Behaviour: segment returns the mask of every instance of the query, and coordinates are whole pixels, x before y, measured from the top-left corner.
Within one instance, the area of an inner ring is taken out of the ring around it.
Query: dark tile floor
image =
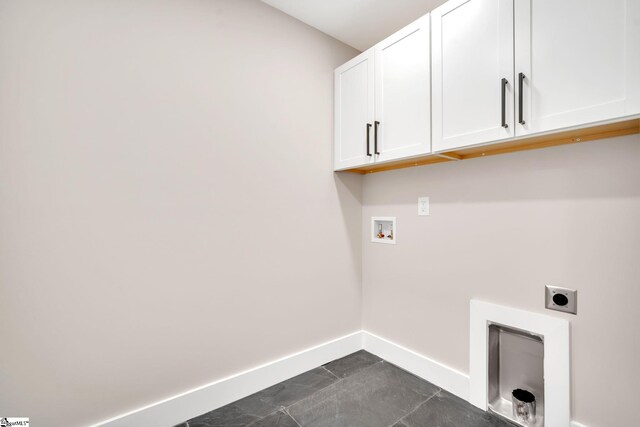
[[[344,358],[334,361],[273,386],[226,406],[189,420],[176,427],[408,427],[510,427],[510,424],[480,410],[451,394],[365,351],[359,351]]]

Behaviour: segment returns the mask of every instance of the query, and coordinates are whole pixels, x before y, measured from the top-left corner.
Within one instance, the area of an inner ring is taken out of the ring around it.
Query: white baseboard
[[[365,331],[359,331],[220,380],[216,381],[98,423],[89,427],[172,427],[179,423],[228,404],[297,375],[362,349],[374,354],[439,387],[467,401],[469,400],[469,379],[467,375],[386,339]],[[579,423],[572,422],[570,427],[587,427]]]
[[[319,366],[362,349],[362,332],[358,331],[300,352],[185,392],[141,408],[92,425],[91,427],[169,427],[230,403]]]
[[[394,364],[411,373],[434,384],[443,389],[467,401],[469,398],[469,377],[467,375],[397,344],[368,332],[363,331],[363,342],[365,350],[389,362]]]

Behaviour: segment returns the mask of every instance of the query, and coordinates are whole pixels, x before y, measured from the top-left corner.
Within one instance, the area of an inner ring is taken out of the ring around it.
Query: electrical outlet
[[[429,206],[429,197],[419,197],[418,200],[418,215],[425,216],[426,216],[430,215]]]
[[[573,314],[577,314],[577,290],[547,285],[545,289],[545,306],[547,309],[565,312]]]

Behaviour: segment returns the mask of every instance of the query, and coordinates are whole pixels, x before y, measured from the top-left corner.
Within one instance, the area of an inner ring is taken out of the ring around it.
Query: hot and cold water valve
[[[371,217],[371,242],[378,243],[395,244],[397,239],[396,217]]]

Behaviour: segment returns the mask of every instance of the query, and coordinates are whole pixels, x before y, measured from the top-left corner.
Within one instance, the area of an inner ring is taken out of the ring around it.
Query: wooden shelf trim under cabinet
[[[449,151],[386,163],[355,168],[346,170],[348,172],[363,174],[379,172],[391,170],[473,158],[549,147],[590,141],[620,136],[640,133],[640,118],[630,120],[549,134],[535,136],[521,139]]]

